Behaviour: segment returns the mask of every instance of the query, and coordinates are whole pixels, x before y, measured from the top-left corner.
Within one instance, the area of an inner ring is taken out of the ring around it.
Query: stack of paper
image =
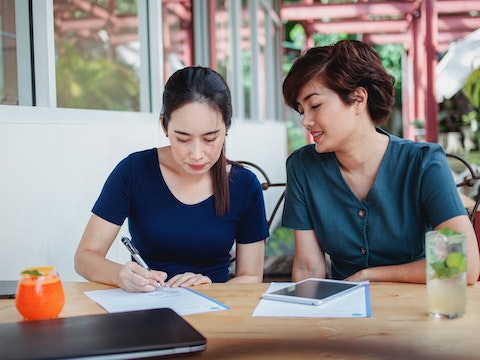
[[[371,317],[370,289],[368,281],[363,286],[339,298],[320,305],[308,305],[276,300],[261,299],[259,303],[254,311],[252,316],[265,317],[308,317],[312,318],[327,317]],[[266,292],[271,292],[293,284],[294,283],[272,283]]]
[[[229,309],[229,307],[217,301],[195,291],[187,288],[170,288],[164,287],[152,292],[144,293],[131,293],[120,289],[98,290],[84,292],[88,297],[97,303],[110,313],[159,308],[170,308],[180,315],[186,315],[205,312]]]

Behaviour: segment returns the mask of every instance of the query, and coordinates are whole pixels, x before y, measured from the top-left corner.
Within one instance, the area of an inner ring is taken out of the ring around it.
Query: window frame
[[[249,101],[251,106],[249,119],[246,119],[246,101],[243,86],[243,68],[241,47],[242,25],[241,21],[242,5],[240,1],[229,2],[228,11],[230,30],[231,63],[228,67],[226,79],[231,89],[234,115],[239,120],[246,120],[257,122],[268,120],[280,121],[282,112],[280,85],[282,77],[281,54],[281,33],[282,25],[279,19],[280,0],[247,0],[246,4],[250,19],[248,27],[251,35],[252,55],[250,66],[253,81]],[[57,102],[53,0],[36,1],[30,0],[15,0],[15,13],[17,37],[17,59],[19,99],[19,106],[28,106],[57,107]],[[164,80],[163,67],[157,65],[165,62],[163,50],[162,31],[162,2],[157,0],[138,0],[138,32],[140,45],[140,112],[149,113],[157,113],[161,111]],[[214,63],[209,46],[214,41],[210,21],[213,15],[207,6],[213,6],[211,0],[192,1],[194,34],[194,56],[196,64],[208,66]],[[264,29],[266,41],[261,55],[255,34],[259,34],[258,11],[263,11],[265,15]],[[260,84],[260,72],[265,76],[264,85]],[[264,93],[265,99],[260,101],[260,92]],[[264,56],[264,61],[259,61],[260,55]]]
[[[252,86],[249,99],[250,103],[250,115],[247,119],[245,108],[246,101],[243,86],[242,40],[242,18],[237,14],[242,14],[242,1],[232,1],[228,9],[231,41],[230,47],[231,57],[231,64],[227,70],[227,81],[231,89],[234,115],[239,119],[257,122],[274,120],[279,122],[282,117],[282,96],[280,91],[283,72],[281,63],[282,59],[281,38],[282,24],[278,15],[280,10],[281,0],[248,0],[246,4],[249,15],[249,26],[251,47],[252,53],[250,66],[251,70]],[[264,13],[264,30],[265,34],[264,61],[259,61],[261,55],[258,40],[259,28],[258,13],[261,9]],[[265,74],[264,87],[260,82],[260,72]],[[263,89],[265,102],[260,102],[260,94]],[[272,28],[276,29],[272,35]],[[211,39],[212,44],[216,39]]]
[[[17,64],[18,72],[19,94],[19,106],[29,106],[57,107],[56,99],[57,95],[56,82],[53,0],[36,1],[28,0],[16,0],[15,5],[16,28],[17,34]],[[154,113],[160,111],[163,85],[163,73],[159,67],[151,65],[162,63],[163,55],[162,42],[155,39],[161,39],[162,20],[161,15],[161,2],[148,0],[138,1],[139,30],[140,52],[140,112]]]
[[[17,64],[18,99],[19,105],[30,106],[34,105],[34,95],[32,65],[31,58],[32,54],[31,49],[31,17],[30,0],[15,0],[15,12],[16,34]]]

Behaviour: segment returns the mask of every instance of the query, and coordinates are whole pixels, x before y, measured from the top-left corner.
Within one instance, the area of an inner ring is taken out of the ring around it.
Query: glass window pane
[[[258,53],[253,51],[252,46],[257,46],[258,39],[252,39],[252,35],[250,29],[250,23],[248,1],[243,0],[235,3],[227,0],[217,0],[214,5],[214,26],[212,30],[212,45],[215,49],[211,54],[211,63],[214,68],[228,80],[231,89],[234,105],[234,113],[241,118],[252,118],[252,113],[251,90],[254,82],[259,79],[252,74],[252,67],[258,60]],[[260,93],[263,89],[257,88]],[[235,20],[231,16],[237,17]],[[235,112],[235,106],[238,107]]]
[[[163,0],[162,8],[163,24],[163,44],[165,60],[164,79],[166,80],[177,70],[193,64],[193,40],[192,7],[191,0]]]
[[[17,69],[17,54],[16,41],[15,18],[15,0],[2,0],[0,3],[0,27],[1,31],[0,44],[0,104],[8,105],[18,105],[18,92]]]
[[[211,60],[212,67],[218,69],[216,70],[226,78],[227,78],[227,71],[231,49],[230,48],[231,43],[230,36],[229,20],[228,15],[227,0],[220,0],[215,3],[216,7],[214,13],[215,18],[214,21],[213,36],[214,40],[212,46],[214,46],[214,50],[211,55],[215,56]]]
[[[54,0],[55,45],[56,59],[57,107],[129,111],[140,111],[140,77],[139,73],[140,65],[140,45],[138,35],[138,17],[137,0],[86,0],[80,1]]]

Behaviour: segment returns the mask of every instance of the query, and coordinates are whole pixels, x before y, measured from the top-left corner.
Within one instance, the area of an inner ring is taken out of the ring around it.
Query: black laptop
[[[184,319],[172,310],[167,308],[147,310],[60,318],[45,320],[24,321],[0,324],[0,359],[4,360],[19,359],[27,360],[60,359],[134,359],[191,353],[197,353],[206,349],[206,339]]]
[[[15,297],[18,281],[14,280],[0,280],[0,299],[10,299],[15,298]]]

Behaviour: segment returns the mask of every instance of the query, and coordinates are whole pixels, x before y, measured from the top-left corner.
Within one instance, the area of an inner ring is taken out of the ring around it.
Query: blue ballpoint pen
[[[140,255],[138,251],[131,242],[131,240],[130,239],[126,237],[122,237],[121,239],[122,243],[126,246],[135,262],[136,262],[144,268],[150,271],[151,270],[147,264]],[[163,287],[158,281],[157,283],[158,285],[163,288]]]

